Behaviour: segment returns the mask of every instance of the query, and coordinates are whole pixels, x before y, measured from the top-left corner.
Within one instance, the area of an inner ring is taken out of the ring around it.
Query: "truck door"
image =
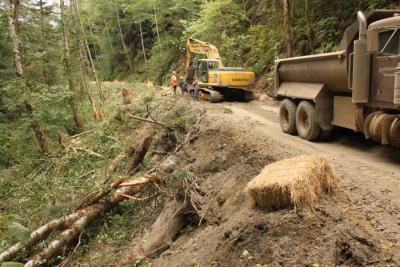
[[[400,61],[400,29],[390,29],[379,33],[379,52],[373,55],[372,74],[372,81],[371,96],[372,104],[389,107],[393,104],[394,92],[394,73],[397,66]]]

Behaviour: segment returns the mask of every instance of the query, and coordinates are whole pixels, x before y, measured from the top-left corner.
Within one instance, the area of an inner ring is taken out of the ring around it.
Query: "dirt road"
[[[400,254],[400,150],[391,147],[387,147],[365,140],[360,136],[352,132],[340,129],[336,129],[331,139],[325,142],[313,143],[303,140],[296,136],[292,136],[282,133],[278,120],[278,107],[257,101],[249,103],[235,103],[205,104],[208,108],[210,116],[215,118],[216,123],[227,123],[236,127],[238,132],[251,136],[255,142],[262,144],[264,143],[278,151],[286,151],[289,155],[306,154],[325,154],[334,165],[341,178],[341,191],[334,199],[335,203],[346,215],[347,219],[362,227],[373,236],[380,240],[382,247],[396,254]],[[218,108],[224,110],[224,112],[218,112]]]

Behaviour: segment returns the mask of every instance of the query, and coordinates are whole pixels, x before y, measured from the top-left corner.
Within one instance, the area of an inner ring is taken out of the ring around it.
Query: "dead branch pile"
[[[247,194],[250,206],[255,207],[274,209],[284,208],[289,206],[293,206],[297,209],[312,210],[317,201],[319,195],[330,191],[338,185],[338,178],[325,157],[316,155],[310,156],[301,156],[287,159],[270,164],[263,169],[260,174],[250,181],[245,190]]]
[[[101,190],[88,195],[76,209],[74,213],[52,220],[31,233],[29,241],[24,244],[20,243],[15,244],[0,254],[0,264],[13,259],[23,251],[33,251],[25,265],[27,267],[38,266],[47,262],[65,247],[73,241],[79,239],[79,243],[81,239],[83,230],[100,215],[125,200],[144,200],[151,197],[140,198],[135,196],[142,192],[151,185],[155,184],[172,171],[176,161],[174,158],[176,153],[180,150],[184,150],[194,132],[194,128],[197,128],[204,114],[204,110],[195,125],[175,148],[173,152],[168,154],[157,166],[142,176],[132,180],[129,177],[135,174],[138,170],[149,149],[153,139],[154,131],[148,136],[144,138],[138,148],[134,150],[133,159],[127,171],[128,175],[117,180],[107,185]],[[168,216],[164,216],[163,220],[168,220],[167,228],[163,229],[159,229],[159,234],[157,238],[146,244],[139,244],[140,250],[143,254],[150,255],[158,250],[160,245],[164,247],[173,239],[186,224],[187,214],[189,212],[199,213],[202,202],[201,193],[198,186],[193,179],[184,179],[185,195],[185,200],[179,202],[179,206],[175,206],[170,210],[172,218]],[[78,136],[72,138],[71,145],[65,146],[61,137],[60,144],[67,150],[79,150],[97,156],[102,156],[96,153],[78,146],[79,142],[75,140]],[[118,162],[124,158],[124,152],[116,157],[106,169],[106,176],[113,172]],[[53,241],[47,241],[47,246],[39,251],[35,246],[47,240],[51,234],[59,232],[58,236]],[[153,120],[144,119],[144,121],[152,123],[170,130],[170,127],[164,123]],[[143,118],[131,116],[131,118],[143,120]],[[71,257],[71,253],[66,260],[67,262]]]

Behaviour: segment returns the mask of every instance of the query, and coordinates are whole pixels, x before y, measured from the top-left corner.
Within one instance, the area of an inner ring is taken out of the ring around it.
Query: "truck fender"
[[[282,82],[279,87],[277,94],[279,99],[289,98],[300,101],[301,100],[308,100],[315,104],[316,119],[323,131],[331,131],[333,128],[332,124],[333,116],[333,96],[324,84],[316,83],[310,83],[288,82]]]

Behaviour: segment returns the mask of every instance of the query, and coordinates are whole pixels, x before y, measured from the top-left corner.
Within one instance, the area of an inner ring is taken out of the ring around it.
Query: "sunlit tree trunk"
[[[145,49],[143,37],[143,33],[142,28],[141,19],[139,16],[139,26],[141,38],[141,42],[143,54],[145,63],[147,64],[147,59]]]
[[[153,8],[155,21],[156,27],[156,31],[159,44],[160,48],[161,53],[162,52],[162,48],[161,41],[160,37],[158,24],[157,13],[156,8],[153,0]]]
[[[95,44],[96,42],[93,34],[92,25],[90,25],[89,28],[90,33],[93,44],[94,50],[95,59],[98,66],[100,66],[99,60],[98,59],[98,55],[99,53],[97,51],[96,44]]]
[[[310,16],[310,11],[309,0],[305,0],[305,15],[307,27],[307,31],[308,41],[309,52],[312,52],[314,47],[313,46],[313,32],[311,27]]]
[[[19,40],[17,36],[16,31],[14,16],[13,17],[14,12],[17,13],[17,11],[13,11],[12,0],[5,0],[5,7],[7,11],[8,27],[11,40],[12,46],[13,57],[16,69],[16,73],[19,77],[23,75],[23,70],[21,57],[19,47]]]
[[[15,23],[16,21],[13,16],[13,8],[11,0],[5,0],[5,7],[8,14],[8,27],[12,45],[13,57],[16,69],[16,73],[19,78],[23,79],[23,75],[24,73],[19,45],[19,40],[16,32]],[[30,126],[33,131],[34,132],[42,153],[46,154],[50,154],[49,143],[48,145],[47,137],[43,129],[38,122],[34,116],[32,106],[28,99],[24,104],[30,120]],[[18,10],[14,10],[14,14],[18,14]],[[17,8],[17,6],[14,7]]]
[[[93,58],[87,41],[83,36],[83,42],[87,51],[92,69],[101,100],[104,101],[105,99],[104,95],[103,95],[101,82],[99,78],[98,77],[95,65],[94,66]],[[77,21],[80,26],[80,30],[84,36],[84,29],[82,21],[80,17],[79,5],[78,4],[76,1],[71,1],[71,6],[74,2],[74,4],[76,19]]]
[[[292,50],[292,46],[291,42],[292,42],[291,38],[290,19],[290,0],[282,0],[283,2],[283,11],[284,31],[284,40],[286,53],[288,57],[291,57],[293,55]]]
[[[76,45],[78,52],[78,60],[80,68],[80,79],[81,79],[80,83],[81,89],[81,93],[89,96],[89,101],[91,98],[88,94],[88,86],[86,77],[85,58],[82,49],[82,43],[80,35],[80,28],[77,21],[75,11],[74,4],[74,0],[70,0],[70,8],[72,16],[73,25],[75,33],[75,37]]]
[[[102,119],[102,114],[100,110],[98,109],[92,96],[89,90],[89,88],[87,82],[85,66],[85,59],[82,48],[83,48],[83,44],[81,38],[81,34],[77,13],[75,2],[74,0],[70,0],[71,6],[71,11],[76,34],[76,41],[79,54],[79,62],[82,82],[81,84],[85,92],[92,107],[93,116],[96,122],[97,121],[101,121]]]
[[[41,0],[39,2],[40,14],[41,20],[40,18],[41,24],[42,42],[43,46],[42,50],[45,51],[49,50],[48,49],[47,39],[45,27],[45,23],[43,5],[43,1]],[[51,82],[50,81],[50,76],[48,70],[49,59],[47,55],[46,54],[43,58],[43,67],[42,74],[43,72],[44,81],[46,85],[50,86]]]
[[[64,9],[64,0],[60,0],[61,23],[63,35],[64,57],[64,62],[65,74],[68,80],[69,89],[73,95],[69,99],[69,103],[71,107],[73,114],[74,121],[76,126],[80,131],[83,130],[83,123],[81,119],[77,110],[76,103],[76,96],[74,78],[73,80],[70,58],[69,41],[69,30],[65,20]]]

